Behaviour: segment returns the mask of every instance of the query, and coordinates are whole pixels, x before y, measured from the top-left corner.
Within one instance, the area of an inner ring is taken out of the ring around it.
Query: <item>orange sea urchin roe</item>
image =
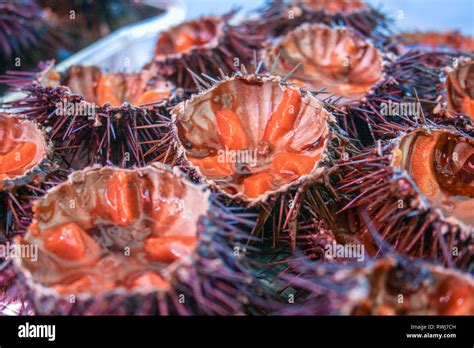
[[[42,161],[46,155],[46,142],[43,135],[34,123],[22,119],[12,115],[0,114],[0,190],[2,186],[2,180],[9,179],[24,175],[28,171],[32,169]]]
[[[162,277],[155,273],[150,272],[146,272],[148,273],[141,274],[133,278],[132,279],[129,285],[129,287],[134,288],[147,288],[151,287],[158,288],[167,288],[169,285],[169,281],[166,280]]]
[[[167,81],[156,79],[149,79],[150,72],[144,71],[135,74],[131,73],[101,72],[99,68],[94,66],[74,66],[69,69],[69,75],[64,79],[63,83],[69,87],[75,93],[84,96],[86,102],[93,103],[102,106],[107,103],[114,107],[121,107],[123,103],[127,102],[135,106],[147,105],[146,108],[152,108],[154,104],[158,103],[171,96],[171,87]]]
[[[250,198],[256,198],[261,195],[268,191],[270,187],[272,179],[271,175],[267,173],[259,173],[248,177],[244,179],[243,183],[244,185],[244,193]]]
[[[314,167],[315,163],[318,159],[307,156],[294,154],[282,153],[275,156],[272,163],[274,171],[282,175],[304,175],[310,173]]]
[[[180,258],[191,254],[195,244],[197,240],[193,237],[150,237],[145,243],[145,250],[148,256],[151,260],[156,261],[168,263],[172,263]]]
[[[97,104],[102,105],[108,103],[115,107],[122,105],[123,101],[123,86],[122,79],[118,75],[114,74],[103,74],[100,78],[98,83],[97,90]]]
[[[177,52],[185,52],[187,51],[197,43],[192,33],[185,31],[184,31],[177,36],[175,43],[175,47]]]
[[[37,147],[35,143],[26,142],[21,145],[17,148],[3,155],[0,155],[0,173],[18,173],[18,170],[22,168],[33,160],[36,154]]]
[[[139,193],[138,188],[134,181],[134,178],[126,173],[122,172],[117,172],[107,179],[105,199],[105,211],[114,223],[120,226],[128,226],[134,223],[140,214],[139,203]]]
[[[19,243],[39,244],[38,262],[25,262],[25,267],[30,268],[36,280],[55,289],[61,294],[84,292],[95,294],[120,287],[135,290],[142,288],[164,288],[169,286],[169,279],[162,276],[162,272],[171,264],[193,253],[197,242],[198,220],[208,212],[207,196],[199,188],[188,183],[168,169],[149,167],[132,170],[105,167],[101,168],[91,168],[73,173],[70,180],[59,185],[44,197],[34,209],[35,217],[26,236]]]
[[[358,0],[296,0],[295,3],[301,4],[305,7],[312,10],[317,11],[324,11],[331,14],[340,13],[348,14],[354,12],[362,10],[367,9],[367,6],[362,1]]]
[[[45,249],[55,254],[61,258],[67,260],[79,260],[84,259],[88,250],[96,254],[98,253],[98,247],[92,238],[75,223],[66,223],[66,224],[48,229],[44,231],[44,245]]]
[[[140,96],[137,101],[132,102],[132,104],[138,106],[156,103],[161,101],[169,97],[170,97],[170,91],[164,90],[149,90],[140,95]]]
[[[239,117],[235,111],[228,109],[224,109],[217,111],[216,115],[216,119],[219,135],[222,142],[227,147],[232,150],[242,150],[248,147],[248,140],[244,129],[242,125]]]
[[[328,121],[329,116],[322,103],[315,98],[303,95],[299,89],[291,86],[282,87],[278,80],[260,80],[253,77],[238,77],[220,83],[208,92],[186,104],[184,109],[179,107],[177,121],[178,135],[187,152],[186,157],[193,166],[197,166],[201,175],[210,180],[221,190],[232,195],[241,195],[244,199],[254,201],[264,197],[266,193],[283,189],[303,176],[318,172],[314,170],[326,149],[329,134]]]
[[[188,158],[194,165],[199,167],[203,174],[211,178],[220,178],[232,175],[235,171],[232,163],[227,163],[220,160],[218,155],[214,156],[211,156],[200,158],[193,157],[188,155]]]
[[[474,141],[469,138],[448,130],[437,129],[427,132],[422,129],[409,133],[403,137],[399,146],[403,155],[400,164],[412,177],[421,192],[433,207],[439,209],[446,217],[450,216],[468,226],[474,226],[474,217],[472,213],[474,206]]]
[[[133,105],[138,106],[155,103],[159,102],[170,96],[170,91],[165,89],[155,89],[147,90],[142,93],[141,92],[136,99],[127,97],[126,86],[123,77],[116,74],[103,74],[99,80],[97,91],[97,104],[102,105],[109,102],[114,107],[119,107],[125,102],[131,102]]]
[[[96,275],[92,275],[88,274],[76,279],[66,281],[66,284],[61,284],[53,285],[52,287],[61,294],[65,295],[69,295],[74,294],[85,292],[92,294],[96,294],[106,290],[110,290],[114,288],[114,283],[106,278]]]
[[[284,94],[283,98],[278,107],[271,116],[270,120],[267,125],[263,138],[275,146],[277,140],[292,129],[296,118],[299,112],[301,101],[301,97],[297,91],[293,90],[286,90]]]

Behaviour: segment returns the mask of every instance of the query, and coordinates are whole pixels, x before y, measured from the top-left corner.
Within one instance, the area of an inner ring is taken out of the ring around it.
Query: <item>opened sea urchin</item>
[[[296,260],[292,261],[295,274],[283,274],[282,277],[293,290],[295,299],[294,304],[289,304],[278,313],[286,315],[443,315],[472,315],[474,311],[474,303],[472,295],[474,291],[474,281],[471,275],[448,269],[435,265],[418,261],[410,261],[400,256],[386,255],[379,259],[356,263],[347,264],[333,263],[328,264]]]
[[[256,208],[260,215],[258,230],[267,222],[271,225],[274,240],[282,229],[290,228],[290,235],[294,235],[302,199],[307,188],[316,182],[324,181],[324,174],[339,150],[348,144],[335,123],[334,118],[329,111],[333,106],[323,102],[310,93],[283,82],[281,78],[266,74],[240,74],[207,84],[207,89],[178,105],[173,109],[169,136],[162,141],[174,148],[176,163],[189,171],[194,179],[207,184],[220,193],[226,201]]]
[[[381,53],[374,45],[350,29],[342,27],[334,28],[320,24],[305,24],[290,32],[266,50],[264,54],[267,65],[272,68],[272,72],[283,77],[296,67],[289,81],[312,90],[324,89],[328,93],[332,93],[342,97],[341,102],[346,103],[357,101],[366,95],[372,87],[383,78],[383,61]]]
[[[38,262],[30,259],[17,260],[17,269],[32,298],[35,311],[40,314],[244,314],[254,279],[241,262],[246,258],[236,256],[235,251],[244,235],[239,228],[249,223],[246,219],[215,205],[209,197],[209,192],[186,181],[182,175],[163,166],[155,165],[133,170],[128,170],[109,167],[93,167],[73,173],[67,181],[49,191],[35,206],[35,215],[26,235],[17,243],[39,246]]]
[[[195,90],[195,84],[191,71],[198,74],[205,73],[215,77],[222,73],[229,74],[239,69],[241,65],[250,66],[261,38],[251,35],[241,27],[229,24],[235,13],[231,11],[228,15],[205,17],[180,24],[160,34],[155,49],[155,56],[152,62],[147,66],[151,69],[157,69],[158,73],[166,77],[180,87]]]
[[[16,111],[19,110],[46,128],[58,151],[73,168],[80,168],[94,163],[119,165],[125,167],[144,164],[153,160],[155,155],[147,144],[159,136],[159,112],[165,114],[168,101],[176,97],[174,87],[151,71],[145,70],[135,73],[102,72],[100,68],[93,66],[73,66],[63,73],[56,72],[51,64],[46,64],[40,72],[34,75],[33,80],[29,82],[26,75],[4,77],[10,84],[19,88],[26,96],[4,106]]]
[[[431,126],[426,126],[410,130],[395,140],[379,144],[379,146],[351,159],[346,165],[350,168],[341,183],[340,190],[354,197],[345,208],[356,208],[361,219],[357,234],[365,243],[369,250],[378,251],[369,245],[375,245],[372,231],[376,231],[399,252],[412,257],[436,260],[448,266],[456,266],[462,269],[469,269],[472,265],[474,252],[472,211],[473,205],[473,176],[474,144],[472,138],[455,129]]]
[[[195,171],[198,176],[232,198],[240,198],[252,204],[264,201],[271,194],[285,191],[287,187],[319,175],[322,170],[321,164],[330,134],[329,123],[331,116],[317,99],[309,95],[303,95],[298,89],[281,85],[279,78],[250,76],[245,77],[238,76],[221,81],[205,92],[194,97],[175,108],[172,114],[176,128],[179,156]]]
[[[19,233],[25,230],[31,217],[31,200],[41,195],[47,187],[57,179],[57,163],[53,160],[52,145],[41,128],[36,124],[19,115],[0,113],[0,228],[1,244],[10,240],[14,232]]]

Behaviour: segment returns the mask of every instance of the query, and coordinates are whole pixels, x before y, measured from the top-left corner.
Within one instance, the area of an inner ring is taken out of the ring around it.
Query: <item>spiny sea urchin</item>
[[[343,165],[346,173],[338,188],[339,191],[353,197],[344,209],[351,209],[355,218],[360,220],[356,234],[374,254],[377,250],[372,231],[376,231],[401,254],[413,257],[434,260],[448,266],[456,266],[462,269],[471,269],[474,261],[473,225],[472,216],[473,200],[472,181],[473,177],[474,142],[472,138],[453,128],[426,125],[408,131],[396,139],[384,142],[351,159]]]
[[[36,124],[20,115],[1,114],[0,114],[0,240],[1,245],[12,239],[12,235],[23,232],[31,219],[31,200],[43,194],[45,190],[60,178],[57,160],[53,154],[53,148],[44,131]]]
[[[272,194],[285,191],[290,186],[318,176],[322,170],[321,165],[326,159],[324,153],[329,141],[331,116],[317,99],[310,95],[304,95],[296,88],[282,85],[280,79],[273,77],[237,76],[221,81],[205,91],[178,105],[172,112],[178,149],[179,162],[183,162],[194,171],[196,176],[216,187],[218,191],[224,192],[231,198],[239,198],[253,205],[263,202]],[[248,158],[243,157],[243,150],[248,152]],[[230,158],[233,150],[238,158]]]
[[[10,57],[14,54],[20,54],[25,49],[37,44],[41,37],[40,33],[42,29],[46,24],[42,15],[42,9],[36,2],[31,0],[13,1],[8,0],[0,2],[0,58]]]
[[[14,260],[21,281],[27,288],[37,314],[243,314],[255,288],[253,275],[245,266],[243,248],[247,237],[243,230],[251,225],[251,221],[235,209],[231,212],[209,197],[209,191],[188,182],[180,172],[158,164],[146,167],[130,170],[107,167],[92,167],[72,173],[67,181],[50,190],[35,206],[35,217],[25,237],[17,240],[20,245],[36,245],[39,249],[37,262],[26,258]],[[240,256],[235,251],[240,248]]]
[[[424,52],[413,50],[392,60],[384,69],[385,76],[370,93],[366,95],[360,104],[347,106],[345,115],[340,119],[341,127],[346,130],[353,136],[361,140],[364,145],[372,145],[379,139],[394,139],[401,131],[424,124],[428,119],[438,124],[453,125],[459,128],[468,127],[468,121],[462,117],[455,119],[446,117],[442,96],[444,88],[443,75],[443,69],[451,64],[456,57],[456,53],[448,52]]]
[[[302,1],[298,0],[288,3],[278,0],[273,2],[261,11],[258,15],[258,19],[249,21],[245,24],[252,28],[253,31],[269,38],[277,37],[286,34],[302,24],[307,23],[313,24],[318,23],[329,25],[342,25],[353,29],[365,37],[370,37],[379,42],[384,42],[390,34],[390,22],[383,14],[361,1],[357,0],[320,0]]]
[[[216,76],[222,73],[229,74],[239,69],[242,65],[249,67],[255,58],[255,50],[259,48],[260,37],[252,35],[239,26],[234,26],[229,23],[236,13],[232,12],[222,16],[204,17],[178,25],[160,34],[155,49],[155,58],[148,65],[156,68],[158,72],[172,81],[182,88],[195,90],[195,83],[191,71],[198,74],[205,73],[212,76]]]
[[[332,160],[352,144],[338,128],[331,113],[333,105],[319,100],[315,96],[296,87],[285,83],[283,78],[257,72],[250,75],[244,72],[207,83],[202,79],[202,92],[179,104],[173,108],[169,129],[169,135],[156,142],[160,147],[174,150],[170,157],[174,163],[189,171],[194,180],[205,183],[222,194],[223,200],[254,208],[261,214],[256,228],[259,232],[267,222],[272,225],[273,237],[277,237],[279,231],[288,226],[294,236],[302,198],[306,189],[317,181],[323,180],[326,169],[331,166]]]
[[[446,97],[448,104],[447,108],[450,112],[458,114],[464,114],[470,117],[471,121],[474,120],[474,63],[473,59],[467,57],[458,58],[455,68],[449,68],[446,77],[445,87]]]
[[[73,66],[63,73],[56,72],[51,62],[42,66],[40,72],[33,75],[33,80],[29,79],[31,75],[14,73],[5,76],[3,80],[27,95],[3,106],[9,109],[21,112],[46,128],[58,151],[73,168],[81,168],[90,164],[114,164],[125,167],[136,165],[143,165],[154,158],[154,153],[149,152],[148,142],[159,137],[160,132],[158,122],[162,114],[167,114],[168,104],[176,99],[179,92],[168,82],[157,75],[151,70],[143,70],[137,73],[102,72],[100,68],[93,66]]]
[[[312,262],[298,260],[291,263],[295,273],[286,273],[281,276],[287,287],[293,289],[294,303],[288,304],[277,314],[292,315],[438,315],[472,315],[474,311],[474,303],[472,295],[474,291],[474,281],[471,275],[448,269],[439,266],[418,261],[408,260],[399,256],[387,255],[380,259],[348,264]]]
[[[263,53],[267,66],[272,68],[272,73],[283,77],[294,69],[289,81],[310,90],[322,90],[340,97],[339,102],[343,104],[353,103],[361,99],[383,79],[384,60],[381,52],[371,43],[355,32],[345,27],[332,28],[322,24],[303,24],[285,35],[279,40],[266,48]]]

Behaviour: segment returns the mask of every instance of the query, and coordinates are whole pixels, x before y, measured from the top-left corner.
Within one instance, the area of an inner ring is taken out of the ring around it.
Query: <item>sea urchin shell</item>
[[[251,204],[265,201],[269,195],[279,192],[284,192],[290,187],[319,176],[323,169],[323,164],[331,132],[329,125],[332,117],[319,100],[310,94],[303,95],[298,88],[283,85],[278,77],[249,75],[226,78],[205,91],[180,104],[172,110],[173,123],[177,137],[178,154],[187,167],[192,168],[200,179],[210,183],[231,198],[239,198]]]
[[[49,161],[49,156],[51,149],[43,131],[33,122],[19,116],[0,114],[0,190],[5,190],[32,182],[45,169],[44,165]]]
[[[0,242],[3,243],[11,238],[13,232],[20,233],[25,229],[31,219],[31,200],[42,194],[48,185],[44,185],[46,181],[54,183],[53,174],[57,174],[58,165],[53,158],[53,148],[44,131],[35,123],[20,115],[6,114],[0,113],[0,237]]]
[[[17,270],[30,292],[37,314],[238,314],[244,312],[246,290],[253,281],[227,243],[232,240],[238,244],[236,224],[226,218],[209,200],[209,192],[188,182],[177,172],[158,164],[134,170],[128,170],[109,167],[92,167],[71,174],[69,180],[50,190],[35,206],[35,216],[26,236],[16,241],[24,245],[36,245],[39,249],[37,261],[27,258],[15,259]],[[220,240],[226,234],[228,242]]]
[[[159,137],[159,111],[165,114],[168,102],[176,97],[174,88],[170,83],[156,75],[153,71],[145,70],[135,73],[102,72],[100,68],[93,66],[73,66],[61,74],[54,70],[52,63],[47,63],[31,82],[14,76],[6,76],[4,80],[17,87],[28,96],[4,105],[10,109],[19,110],[46,128],[58,151],[73,168],[80,168],[92,164],[113,164],[128,167],[138,164],[143,165],[154,158],[154,154],[148,152],[151,146],[145,145]]]
[[[221,16],[204,17],[178,25],[160,34],[155,50],[155,58],[149,65],[151,69],[157,69],[158,73],[168,78],[179,86],[186,89],[195,89],[195,84],[191,71],[198,74],[205,73],[212,76],[217,76],[222,73],[229,74],[235,71],[241,66],[249,66],[254,57],[255,51],[259,46],[260,38],[245,31],[243,27],[232,26],[228,23],[236,12],[231,13]]]
[[[459,60],[456,68],[449,71],[446,78],[446,91],[448,103],[448,110],[457,113],[462,113],[468,115],[473,121],[474,117],[474,61],[468,58],[464,58]]]
[[[356,208],[356,215],[361,217],[358,235],[364,239],[367,247],[371,250],[373,230],[378,233],[399,252],[411,257],[436,260],[448,266],[456,265],[462,269],[469,269],[473,261],[473,223],[472,219],[473,195],[472,186],[474,177],[472,173],[474,154],[474,143],[472,138],[454,129],[430,126],[413,129],[394,140],[379,144],[379,146],[351,159],[346,165],[351,168],[346,174],[339,187],[341,191],[354,197],[345,208]]]
[[[333,28],[320,24],[304,24],[284,36],[281,40],[265,51],[267,66],[272,67],[272,73],[283,76],[290,72],[295,66],[300,65],[293,73],[290,81],[309,89],[318,90],[323,88],[328,92],[342,97],[341,102],[347,103],[359,100],[378,82],[383,78],[383,62],[381,54],[376,47],[358,34],[347,28],[341,27]]]
[[[474,291],[474,282],[471,275],[418,261],[410,261],[398,256],[385,256],[380,259],[366,261],[362,263],[342,264],[335,263],[325,264],[318,262],[299,262],[291,261],[295,273],[282,275],[287,287],[292,287],[296,292],[294,304],[288,305],[279,313],[289,315],[313,315],[317,314],[346,315],[472,315],[474,311],[474,303],[472,295]]]
[[[474,220],[472,213],[474,206],[474,139],[463,136],[457,132],[441,129],[433,129],[429,131],[418,129],[403,136],[400,140],[398,147],[394,149],[394,166],[399,167],[411,176],[419,189],[429,202],[431,207],[439,211],[446,220],[450,220],[468,230],[474,231]]]

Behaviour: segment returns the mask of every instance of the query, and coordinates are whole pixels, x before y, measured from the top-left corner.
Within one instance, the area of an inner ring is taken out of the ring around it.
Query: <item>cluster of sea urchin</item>
[[[331,102],[318,99],[315,95],[286,82],[282,78],[266,73],[261,73],[257,70],[254,74],[238,73],[220,80],[212,80],[204,86],[205,90],[173,108],[169,128],[170,135],[164,139],[174,150],[174,162],[188,171],[194,180],[208,185],[221,194],[222,199],[228,204],[235,204],[253,209],[259,216],[255,234],[266,229],[272,231],[272,239],[275,245],[281,231],[287,228],[291,231],[291,242],[294,246],[298,218],[302,199],[308,187],[324,180],[327,169],[332,166],[336,158],[351,145],[337,125],[331,112],[334,106]]]
[[[472,269],[474,257],[471,216],[472,156],[471,88],[469,40],[465,37],[455,50],[438,47],[429,50],[398,46],[399,37],[376,40],[349,25],[339,27],[321,21],[306,19],[296,25],[289,20],[261,52],[264,61],[273,74],[282,75],[291,83],[319,94],[328,93],[335,103],[333,108],[339,127],[346,131],[358,150],[338,156],[332,168],[326,171],[325,188],[321,189],[315,182],[302,195],[297,226],[298,235],[295,242],[305,256],[318,261],[301,267],[290,261],[284,272],[283,280],[298,278],[293,285],[305,288],[318,302],[317,306],[324,306],[325,301],[315,289],[329,281],[322,273],[314,272],[323,279],[312,279],[306,269],[318,268],[321,262],[337,259],[336,266],[343,272],[345,260],[323,253],[332,245],[350,246],[361,245],[370,259],[380,254],[379,239],[393,246],[403,257],[418,258],[467,271]],[[303,301],[302,309],[308,313],[354,313],[358,311],[340,311],[347,301],[327,311]],[[431,303],[419,312],[437,313],[435,304]],[[472,292],[472,279],[466,273],[467,289],[467,293]],[[284,15],[276,11],[269,17],[279,22]],[[415,313],[399,308],[390,308],[391,313]],[[473,306],[469,305],[460,312],[471,313]],[[280,5],[273,7],[289,9],[292,5]],[[414,106],[414,110],[403,110],[406,105]],[[335,296],[329,286],[328,298]],[[375,310],[365,313],[384,314]],[[288,308],[287,314],[298,313]],[[437,297],[434,301],[445,301]]]
[[[173,84],[162,78],[153,70],[145,69],[137,73],[103,72],[100,68],[93,66],[73,66],[63,73],[55,71],[52,61],[41,65],[39,72],[30,74],[17,73],[13,72],[3,78],[4,82],[24,93],[24,97],[3,106],[16,112],[21,112],[47,129],[56,149],[70,167],[78,169],[91,164],[114,164],[123,167],[130,167],[134,165],[143,165],[156,159],[156,155],[153,140],[159,137],[160,131],[159,121],[167,112],[168,105],[179,98],[180,93]]]
[[[93,66],[75,66],[57,73],[51,63],[42,66],[39,73],[10,74],[2,79],[27,95],[3,106],[26,115],[24,121],[16,116],[10,120],[44,127],[62,167],[73,170],[68,180],[48,190],[34,205],[33,221],[24,223],[27,233],[14,239],[18,246],[38,246],[38,262],[25,258],[12,260],[17,281],[37,314],[240,314],[276,312],[280,314],[469,314],[474,311],[472,302],[473,282],[469,273],[473,264],[472,184],[474,163],[472,54],[468,38],[460,38],[453,51],[441,40],[426,40],[431,49],[399,45],[400,37],[392,37],[387,18],[361,1],[296,1],[288,5],[278,1],[264,9],[259,19],[230,25],[235,13],[185,22],[158,35],[153,60],[137,73],[105,72]],[[14,151],[31,157],[28,143],[16,145],[7,141],[0,151],[0,179],[6,189],[32,186],[16,177],[29,178],[30,167],[10,159]],[[257,233],[270,244],[275,266],[262,283],[253,270],[260,265],[253,259],[262,256],[252,243]],[[361,245],[359,265],[346,255],[327,248]],[[21,197],[17,190],[4,199],[0,214],[13,214],[7,208]],[[290,307],[282,296],[288,289],[295,298]],[[415,110],[391,109],[405,104],[415,105]]]

